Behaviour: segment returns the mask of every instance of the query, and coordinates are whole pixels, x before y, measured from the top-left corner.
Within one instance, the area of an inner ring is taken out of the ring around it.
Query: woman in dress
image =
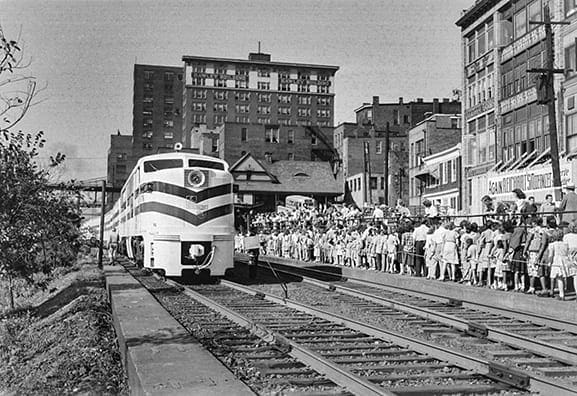
[[[454,223],[449,221],[446,226],[446,230],[444,234],[441,267],[441,272],[440,276],[441,280],[445,280],[445,273],[448,268],[450,280],[455,282],[456,271],[459,264],[458,244],[459,238],[459,234],[456,232]]]
[[[577,222],[571,222],[568,227],[567,234],[563,237],[563,241],[567,243],[569,252],[568,253],[569,259],[567,265],[567,276],[572,276],[573,280],[574,290],[577,290]]]

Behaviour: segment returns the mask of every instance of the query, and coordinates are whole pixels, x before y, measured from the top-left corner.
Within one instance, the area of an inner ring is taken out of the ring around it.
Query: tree
[[[8,279],[10,296],[10,308],[14,310],[14,300],[12,284],[14,278],[31,279],[32,274],[41,271],[48,271],[67,257],[75,257],[75,243],[78,236],[78,224],[79,210],[74,202],[74,197],[69,193],[56,191],[50,188],[48,181],[49,171],[40,167],[36,161],[37,157],[45,142],[42,131],[35,134],[12,131],[13,127],[24,117],[36,92],[36,84],[33,78],[21,77],[20,81],[28,81],[28,90],[6,94],[0,91],[0,99],[5,106],[0,112],[4,118],[0,124],[0,253],[0,275]],[[0,82],[0,89],[11,85],[7,81],[15,82],[14,71],[21,66],[20,48],[17,42],[7,40],[0,27],[0,77],[10,76]],[[56,167],[65,160],[65,156],[59,153],[51,159],[49,167]]]

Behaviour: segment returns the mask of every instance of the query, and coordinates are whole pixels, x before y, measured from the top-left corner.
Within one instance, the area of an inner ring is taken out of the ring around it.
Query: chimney
[[[417,98],[416,101],[418,103],[423,103],[423,98]]]
[[[432,112],[435,114],[439,113],[439,99],[437,98],[433,98],[433,107]]]
[[[400,103],[398,104],[403,104],[403,97],[399,97],[398,102]]]
[[[379,96],[373,96],[373,100],[372,102],[373,106],[374,106],[379,104]]]
[[[447,103],[451,100],[449,98],[443,98],[443,103]]]

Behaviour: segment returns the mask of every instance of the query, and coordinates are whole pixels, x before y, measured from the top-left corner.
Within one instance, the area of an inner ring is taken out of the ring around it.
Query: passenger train
[[[224,276],[226,269],[233,267],[234,229],[233,191],[233,178],[225,161],[209,156],[180,152],[174,152],[147,156],[139,159],[123,188],[119,199],[105,216],[104,241],[108,241],[111,230],[116,228],[121,240],[120,249],[144,267],[167,276],[188,276],[195,275]],[[85,224],[93,229],[96,224]],[[91,219],[95,222],[100,219]]]

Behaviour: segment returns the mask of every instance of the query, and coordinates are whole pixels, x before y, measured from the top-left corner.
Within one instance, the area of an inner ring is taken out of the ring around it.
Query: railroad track
[[[434,301],[389,290],[381,286],[363,281],[345,281],[338,275],[320,271],[274,264],[277,276],[282,274],[300,278],[310,289],[308,295],[320,301],[329,301],[354,307],[368,315],[372,314],[382,322],[387,318],[404,324],[414,331],[418,328],[431,339],[444,340],[444,344],[454,344],[453,340],[459,337],[458,343],[473,344],[477,350],[482,349],[485,355],[492,359],[527,370],[538,376],[544,376],[566,384],[567,388],[576,391],[575,384],[577,373],[577,354],[575,350],[562,342],[577,342],[577,336],[566,331],[525,322],[493,313],[482,312],[465,307],[452,300]],[[309,278],[305,274],[332,279],[328,282]],[[298,293],[297,288],[308,287],[291,284],[291,295]],[[557,327],[565,326],[562,321]]]
[[[262,370],[262,378],[269,374],[293,388],[280,393],[292,393],[294,388],[304,384],[306,390],[295,390],[301,394],[402,394],[523,394],[529,391],[556,395],[573,394],[569,387],[546,378],[537,378],[503,366],[403,335],[378,328],[341,316],[271,295],[267,295],[241,285],[226,281],[218,285],[188,286],[184,287],[171,281],[161,282],[156,278],[139,276],[141,282],[150,288],[162,304],[168,307],[178,320],[227,364],[234,360],[232,371],[244,375],[240,367],[251,370]],[[253,389],[260,389],[259,393],[270,394],[269,387],[263,378]],[[278,360],[287,359],[286,365]],[[239,353],[250,354],[243,358]],[[268,364],[259,359],[270,360]],[[238,346],[239,350],[230,347]]]
[[[142,283],[177,320],[214,355],[237,376],[247,383],[257,394],[278,395],[322,395],[341,396],[352,395],[349,391],[329,379],[323,374],[304,364],[297,358],[292,355],[290,349],[256,328],[244,327],[230,320],[222,314],[186,294],[183,287],[174,283],[168,283],[133,266],[126,266],[130,273]]]

